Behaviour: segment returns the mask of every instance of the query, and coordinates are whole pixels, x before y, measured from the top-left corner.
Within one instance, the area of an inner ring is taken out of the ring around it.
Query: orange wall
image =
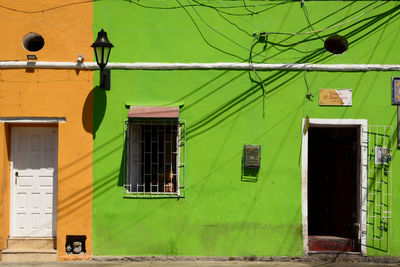
[[[65,255],[65,235],[87,235],[86,245],[87,256],[92,255],[92,142],[92,109],[93,101],[90,93],[93,87],[92,79],[93,75],[91,71],[60,70],[37,70],[31,71],[2,69],[0,73],[0,117],[66,117],[66,123],[59,123],[58,197],[57,244],[60,260],[73,258]],[[93,3],[73,0],[56,1],[52,0],[27,0],[21,1],[10,0],[2,2],[0,9],[0,36],[2,36],[2,49],[0,49],[0,60],[26,60],[26,54],[35,54],[39,61],[76,61],[79,54],[83,54],[87,62],[93,62],[93,52],[90,46],[93,41],[92,25]],[[2,230],[0,234],[0,249],[5,248],[7,238],[9,234],[9,197],[8,193],[9,167],[9,159],[5,149],[1,149],[0,154],[0,176],[3,195],[1,201],[0,215]],[[24,49],[22,42],[23,37],[30,32],[36,32],[43,36],[45,43],[43,49],[37,52],[30,52]],[[7,144],[6,135],[6,125],[0,123],[0,145]]]
[[[2,248],[6,246],[9,226],[9,187],[10,189],[9,180],[9,151],[8,149],[9,127],[2,122],[0,125],[0,168],[3,170],[0,175],[1,180],[0,185],[1,189],[0,190],[1,194],[0,202],[1,206],[0,211],[0,220],[1,218],[0,225],[1,229],[0,234],[0,245]]]

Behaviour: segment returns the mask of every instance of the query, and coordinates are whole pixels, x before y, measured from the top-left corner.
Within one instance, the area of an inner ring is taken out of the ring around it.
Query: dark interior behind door
[[[308,230],[310,250],[339,251],[360,251],[358,236],[358,208],[359,204],[358,197],[358,160],[359,146],[358,129],[353,127],[310,127],[309,131],[308,160]],[[313,244],[312,240],[316,240]]]

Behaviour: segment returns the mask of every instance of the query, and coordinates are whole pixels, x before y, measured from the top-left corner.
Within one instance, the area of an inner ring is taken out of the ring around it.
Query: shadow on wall
[[[105,114],[107,103],[107,99],[106,95],[105,90],[97,86],[92,90],[91,90],[86,99],[84,105],[82,115],[82,121],[84,128],[87,132],[92,134],[94,140],[96,137],[96,133],[100,126]]]
[[[242,169],[241,180],[243,182],[251,182],[256,183],[258,181],[258,177],[259,171],[258,169],[254,169],[244,168],[242,165]]]
[[[125,140],[123,151],[123,154],[121,158],[121,162],[119,170],[118,179],[117,185],[120,187],[124,186],[126,177],[125,160],[126,162],[126,144],[127,140]]]
[[[244,182],[249,182],[256,183],[258,180],[259,168],[247,168],[244,166],[245,154],[243,150],[242,154],[241,169],[241,181]]]

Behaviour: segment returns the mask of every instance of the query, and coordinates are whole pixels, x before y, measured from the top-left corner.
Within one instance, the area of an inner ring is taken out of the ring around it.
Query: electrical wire
[[[231,53],[223,50],[210,43],[205,37],[203,34],[195,21],[186,8],[184,7],[183,6],[179,0],[176,0],[183,8],[186,13],[189,17],[190,19],[193,23],[203,40],[207,43],[206,44],[215,49],[227,55],[237,58],[241,60],[245,60],[245,59],[241,57]]]
[[[264,88],[263,86],[261,77],[259,75],[254,67],[253,59],[252,54],[253,54],[253,50],[255,46],[259,41],[258,41],[260,34],[256,34],[253,39],[250,51],[249,59],[249,63],[252,69],[258,78],[262,86],[264,92]]]
[[[345,7],[333,12],[322,18],[314,22],[314,24],[319,23],[338,13],[344,9],[348,8],[348,7],[353,4],[349,4],[345,6]],[[289,36],[285,38],[280,40],[279,41],[280,44],[284,43],[288,43],[293,44],[293,41],[290,41],[289,43],[289,39],[294,36]],[[374,3],[361,7],[363,8],[358,9],[358,11],[353,13],[352,15],[359,13],[371,6]],[[309,37],[301,41],[302,42],[306,41],[307,40],[309,41],[314,40]],[[306,25],[308,26],[300,30],[301,31],[303,31],[307,29],[307,27],[309,31],[309,25]],[[334,25],[338,22],[335,22],[331,25]],[[299,42],[295,42],[298,43],[300,43]]]
[[[307,81],[306,72],[304,69],[303,74],[303,76],[307,91],[306,98],[306,99],[310,100],[312,94],[311,95],[310,91]],[[308,57],[310,42],[307,42],[306,53],[305,58],[309,58]],[[311,24],[308,19],[306,14],[307,21],[309,22],[309,28],[312,28],[310,29],[314,30],[311,25]],[[310,39],[311,35],[311,33],[309,36]]]
[[[306,98],[307,99],[311,101],[312,101],[313,96],[314,97],[311,92],[309,87],[308,84],[306,76],[306,71],[303,71],[303,76],[307,91]]]
[[[341,23],[336,24],[322,29],[305,32],[295,33],[274,32],[266,32],[267,35],[288,35],[293,36],[302,35],[313,34],[329,30],[339,27],[343,25],[351,22],[359,18],[388,3],[392,1],[389,0],[375,7],[370,9],[363,13],[349,20],[345,21]]]
[[[307,91],[305,99],[310,100],[308,101],[313,101],[313,96],[308,85],[306,73],[306,70],[304,70],[303,73],[303,77]],[[305,15],[309,25],[309,29],[315,30],[314,29],[311,24],[308,17],[308,13],[305,6],[303,6],[305,11]],[[308,54],[309,52],[310,42],[307,42],[306,53],[305,58],[308,58],[309,55]],[[323,41],[321,37],[316,33],[315,34]],[[312,34],[310,33],[308,38],[310,39]],[[306,116],[308,117],[308,113]]]
[[[351,19],[341,23],[332,26],[317,30],[313,30],[308,32],[292,33],[278,32],[267,32],[268,35],[288,35],[292,36],[301,35],[305,35],[311,33],[315,34],[324,31],[339,27],[343,25],[351,22],[384,5],[390,2],[392,2],[389,0]],[[106,1],[104,0],[86,0],[78,2],[71,3],[50,8],[33,11],[29,11],[12,8],[2,5],[0,7],[1,8],[16,12],[32,14],[38,13],[42,13],[53,10],[69,6],[74,5],[89,3],[100,1]],[[228,15],[239,16],[258,14],[265,11],[269,9],[269,8],[260,11],[254,12],[248,9],[245,0],[242,0],[245,6],[237,6],[227,7],[229,6],[221,7],[217,7],[201,3],[195,0],[191,0],[201,6],[215,9],[228,8],[235,8],[244,7],[253,14],[237,14],[219,10],[220,12]],[[119,0],[121,1],[128,2],[145,8],[166,9],[173,9],[184,8],[193,5],[184,5],[180,4],[179,6],[171,7],[156,7],[146,6],[137,2],[130,0]],[[262,6],[261,4],[257,6]]]
[[[216,11],[219,16],[227,22],[232,25],[240,31],[246,34],[247,36],[252,37],[252,34],[248,33],[247,31],[240,27],[236,24],[231,21],[222,15],[218,9]]]
[[[0,5],[0,8],[6,9],[12,11],[22,13],[33,14],[38,13],[42,13],[53,10],[73,5],[77,5],[80,4],[97,2],[102,1],[107,1],[105,0],[85,0],[79,2],[71,3],[58,6],[40,10],[30,11],[12,8],[2,5]],[[147,6],[131,0],[118,0],[124,2],[129,2],[130,4],[134,4],[141,7],[145,8],[164,9],[179,9],[182,7],[178,6],[163,7],[159,6]],[[185,7],[189,7],[191,5],[189,5]],[[225,7],[220,7],[223,8]]]
[[[252,14],[258,14],[252,11],[247,8],[246,2],[247,1],[243,0],[243,4],[246,10],[248,11]]]
[[[192,8],[198,16],[202,22],[212,30],[226,39],[240,47],[247,51],[250,51],[247,48],[236,42],[232,39],[220,32],[213,27],[208,24],[201,16],[196,9],[192,6],[191,6]]]
[[[33,11],[29,11],[12,8],[6,6],[0,5],[0,8],[6,9],[12,11],[22,13],[33,14],[38,13],[42,13],[64,7],[75,5],[87,3],[91,3],[95,0],[85,0],[80,2],[70,3],[66,4],[50,8],[39,10]]]
[[[266,11],[270,9],[272,7],[269,7],[262,10],[255,12],[248,14],[250,13],[233,13],[220,10],[219,11],[225,14],[233,16],[251,16],[254,14],[258,14]],[[253,12],[252,11],[247,9],[244,5],[231,7],[229,6],[221,7],[217,7],[201,3],[196,0],[191,0],[201,6],[211,8],[217,10],[223,8],[229,9],[236,8],[241,8],[245,7],[249,12]],[[271,5],[274,7],[281,4],[264,4],[267,5]],[[261,6],[263,5],[259,5],[257,6]]]
[[[253,54],[253,50],[256,44],[259,43],[260,34],[256,34],[253,39],[250,51],[249,60],[249,64],[259,80],[259,84],[262,90],[262,94],[263,110],[263,117],[265,117],[265,89],[264,84],[262,79],[259,75],[254,66],[252,54]],[[250,79],[252,79],[250,75]]]
[[[289,49],[293,50],[299,53],[307,54],[308,53],[307,51],[303,51],[294,47],[290,46],[286,46],[286,47],[290,47],[291,48],[287,48],[283,49],[278,47],[278,43],[276,43],[269,41],[268,44],[270,44],[272,47],[281,52],[284,52],[288,50]],[[310,39],[309,39],[310,41],[312,40]],[[281,46],[279,42],[280,47]]]
[[[307,21],[309,25],[309,29],[310,27],[313,32],[314,30],[314,34],[324,43],[324,41],[321,37],[315,30],[312,25],[309,19],[308,11],[305,5],[303,7],[303,12]]]

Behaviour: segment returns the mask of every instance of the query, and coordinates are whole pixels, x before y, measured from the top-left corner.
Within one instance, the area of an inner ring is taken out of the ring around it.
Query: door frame
[[[367,168],[368,138],[367,134],[368,128],[368,121],[365,119],[315,119],[312,118],[308,119],[303,119],[302,126],[302,219],[303,241],[303,251],[304,255],[308,255],[309,251],[308,242],[308,127],[305,131],[305,127],[319,126],[324,127],[331,127],[352,126],[359,129],[360,131],[359,141],[361,153],[359,163],[359,178],[360,206],[358,207],[359,211],[360,224],[361,244],[361,254],[365,257],[367,248],[366,244],[367,238],[366,224],[367,216]]]
[[[14,156],[15,140],[13,132],[15,128],[30,128],[34,129],[41,128],[50,128],[56,130],[57,142],[57,152],[56,150],[57,158],[57,165],[54,171],[53,182],[53,206],[52,212],[53,216],[52,221],[52,237],[56,237],[57,233],[57,227],[58,195],[58,163],[59,141],[58,142],[59,134],[59,130],[58,125],[46,124],[47,123],[29,124],[20,123],[22,124],[10,125],[10,171],[9,175],[10,179],[10,203],[9,218],[10,222],[9,227],[9,235],[11,238],[15,237],[13,229],[15,223],[14,212],[15,207],[14,206],[14,184],[15,179],[14,164]],[[27,238],[30,238],[28,235]],[[33,238],[37,237],[32,237]]]

